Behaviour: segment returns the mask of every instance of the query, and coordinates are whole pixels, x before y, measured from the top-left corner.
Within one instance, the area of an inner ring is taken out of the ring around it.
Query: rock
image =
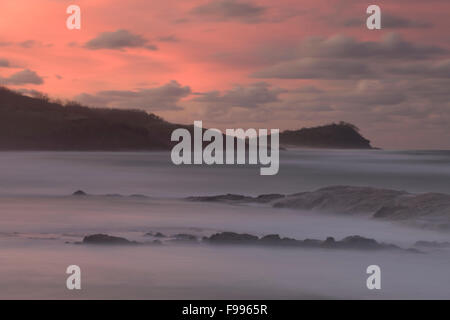
[[[142,199],[146,199],[149,197],[141,194],[133,194],[129,196],[131,198]]]
[[[343,248],[358,249],[363,249],[361,250],[370,249],[368,250],[376,249],[380,249],[385,247],[384,245],[377,242],[376,240],[359,236],[360,235],[353,235],[355,236],[350,236],[345,238],[338,242],[339,247]]]
[[[191,197],[185,198],[190,201],[213,202],[249,202],[253,200],[253,198],[251,197],[235,194],[224,194],[226,195],[206,196]]]
[[[164,238],[167,236],[161,233],[162,232],[158,232],[152,236],[154,236],[155,237],[160,238]]]
[[[88,194],[86,193],[85,192],[81,190],[78,190],[76,191],[71,195],[76,196],[85,196]]]
[[[208,238],[204,238],[205,241],[215,244],[252,244],[256,243],[259,239],[258,237],[253,235],[247,234],[239,234],[232,232],[223,232],[221,233],[217,233],[212,235]]]
[[[248,234],[239,234],[232,232],[223,232],[212,235],[209,238],[204,236],[203,241],[208,243],[219,244],[250,245],[272,246],[287,247],[312,248],[341,249],[364,250],[378,250],[382,249],[391,250],[400,250],[412,252],[419,252],[415,249],[411,249],[404,250],[392,244],[386,244],[377,242],[376,240],[356,235],[347,237],[337,242],[332,236],[323,241],[314,239],[299,240],[291,238],[282,238],[277,234],[270,234],[259,238],[256,236]]]
[[[260,195],[256,197],[247,196],[236,194],[223,194],[225,195],[205,196],[189,197],[185,199],[190,201],[213,202],[239,203],[268,203],[281,198],[285,198],[285,195],[279,194],[266,194]]]
[[[372,216],[373,218],[395,220],[409,220],[420,226],[431,227],[446,230],[446,226],[450,224],[450,195],[435,193],[413,194],[401,191],[366,187],[342,186],[333,186],[319,189],[311,192],[305,192],[294,194],[273,202],[273,207],[278,208],[286,208],[302,210],[311,210],[325,212],[331,212],[341,214],[356,214]]]
[[[298,246],[302,245],[302,242],[298,240],[289,238],[282,238],[277,234],[273,234],[271,235],[267,235],[259,239],[259,244],[263,245],[278,246]]]
[[[297,210],[310,210],[329,213],[353,215],[362,215],[379,219],[404,220],[421,227],[427,227],[446,231],[450,231],[450,195],[435,193],[414,194],[402,191],[369,187],[349,186],[330,186],[310,192],[304,192],[288,195],[276,194],[265,194],[254,197],[232,194],[186,198],[191,201],[236,203],[269,203],[275,208],[287,208]]]
[[[266,235],[259,240],[267,243],[272,243],[277,242],[281,240],[280,236],[277,234],[269,234],[271,235]]]
[[[144,234],[146,236],[150,236],[160,238],[164,238],[167,236],[165,235],[160,232],[152,233],[154,232],[149,232]]]
[[[82,242],[85,244],[89,244],[110,245],[133,245],[138,244],[138,242],[132,241],[130,241],[124,238],[120,237],[111,236],[106,234],[92,234],[94,235],[89,235],[84,237]]]
[[[334,238],[332,237],[327,237],[325,241],[323,243],[322,241],[322,246],[329,247],[336,247],[336,242]]]
[[[275,202],[273,206],[279,208],[288,208],[306,210],[314,210],[349,214],[356,213],[374,213],[384,205],[393,204],[397,197],[407,194],[405,192],[392,190],[379,189],[368,187],[338,186],[333,186],[319,189],[311,192],[304,192],[290,195],[285,198]]]
[[[264,195],[260,195],[255,199],[259,202],[265,203],[285,197],[285,195],[279,194],[262,194]]]

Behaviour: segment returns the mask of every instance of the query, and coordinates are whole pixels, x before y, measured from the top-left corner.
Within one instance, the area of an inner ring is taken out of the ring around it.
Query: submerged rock
[[[105,234],[92,234],[94,235],[89,235],[84,237],[82,243],[85,244],[91,244],[112,245],[134,245],[139,244],[139,243],[135,241],[131,241],[121,237],[112,236]]]
[[[223,194],[225,195],[205,196],[197,196],[185,198],[190,201],[213,202],[248,202],[253,200],[253,198],[251,197],[235,194]]]
[[[219,244],[247,244],[256,243],[259,239],[258,237],[253,235],[247,234],[240,234],[232,232],[223,232],[221,233],[217,233],[212,235],[208,238],[209,237],[204,237],[203,240],[210,243]]]
[[[450,230],[450,194],[430,193],[414,194],[402,191],[369,187],[349,186],[331,186],[308,192],[303,192],[289,195],[275,194],[269,194],[253,197],[233,194],[199,197],[191,197],[186,199],[193,201],[200,201],[234,203],[266,203],[275,208],[286,208],[296,210],[306,210],[336,214],[359,215],[380,219],[399,220],[406,221],[421,227],[437,228],[444,231]]]
[[[152,235],[155,237],[160,238],[164,238],[167,236],[161,233],[162,232],[158,232]]]
[[[373,239],[363,237],[358,235],[353,235],[355,236],[350,236],[345,238],[340,241],[338,241],[331,245],[337,247],[345,249],[359,249],[364,250],[385,249],[401,249],[393,244],[387,244],[379,243]],[[327,245],[325,242],[325,246]]]
[[[149,236],[159,238],[165,238],[168,237],[160,232],[155,232],[157,233],[152,232],[149,232],[144,234],[145,236]]]
[[[408,251],[412,249],[405,250],[393,244],[386,244],[377,242],[376,240],[356,235],[347,237],[337,242],[332,236],[323,241],[314,239],[299,240],[291,238],[282,238],[277,234],[272,234],[264,236],[260,238],[256,236],[248,234],[239,234],[231,232],[214,233],[212,236],[203,238],[203,242],[214,244],[252,245],[270,246],[289,247],[314,248],[335,249],[369,250],[379,250],[383,249],[392,250],[401,250]]]
[[[211,202],[239,203],[268,203],[286,196],[282,194],[278,194],[274,193],[275,194],[263,194],[256,197],[247,196],[236,194],[228,194],[209,196],[197,196],[191,197],[185,198],[190,201]]]
[[[272,200],[277,200],[286,196],[282,194],[264,194],[256,197],[256,201],[264,203],[274,201]]]
[[[81,190],[78,190],[76,191],[71,195],[76,196],[85,196],[88,194],[86,193],[85,192]]]

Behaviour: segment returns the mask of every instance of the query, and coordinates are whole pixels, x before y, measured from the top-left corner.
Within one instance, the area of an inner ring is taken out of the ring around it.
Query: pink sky
[[[126,1],[112,0],[3,0],[0,5],[0,78],[8,87],[18,90],[36,90],[60,99],[76,99],[93,106],[131,108],[140,108],[158,114],[171,121],[191,123],[195,120],[203,120],[205,126],[224,128],[247,127],[291,129],[343,120],[357,124],[374,145],[389,148],[450,148],[449,121],[450,51],[450,2],[446,0],[398,0],[367,2],[356,0],[261,0],[130,0]],[[382,30],[372,31],[365,28],[366,9],[369,4],[378,4],[382,10]],[[67,30],[66,25],[66,9],[71,3],[81,7],[81,30]],[[34,72],[42,81],[29,80],[30,74],[13,77],[24,70]],[[157,50],[148,49],[150,45],[156,46]],[[118,37],[123,42],[110,40]]]

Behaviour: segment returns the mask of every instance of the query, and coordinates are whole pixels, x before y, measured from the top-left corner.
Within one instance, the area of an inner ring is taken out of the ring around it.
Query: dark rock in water
[[[277,242],[281,240],[280,236],[277,234],[269,234],[271,235],[267,235],[261,238],[260,240],[267,243],[272,243]]]
[[[332,236],[323,241],[314,239],[299,240],[290,238],[282,238],[277,234],[272,234],[264,236],[261,239],[256,236],[248,234],[239,234],[231,232],[223,232],[215,234],[210,237],[203,237],[204,242],[216,244],[254,245],[287,247],[312,248],[339,249],[366,250],[375,250],[384,249],[389,250],[393,249],[398,250],[404,250],[394,245],[390,244],[378,243],[375,239],[365,238],[357,235],[347,237],[337,242]],[[407,250],[413,252],[415,250]]]
[[[446,242],[428,241],[418,241],[413,245],[417,247],[438,248],[450,248],[450,242]]]
[[[265,194],[255,197],[232,194],[186,198],[191,201],[218,202],[242,204],[251,203],[269,204],[275,208],[285,208],[297,210],[311,210],[319,212],[354,215],[362,215],[379,219],[399,220],[409,221],[422,227],[429,227],[446,231],[450,231],[450,194],[431,193],[417,194],[394,190],[369,187],[351,186],[331,186],[308,192],[302,192],[290,195],[274,194]]]
[[[76,191],[71,195],[76,196],[85,196],[88,194],[86,193],[85,192],[81,190],[78,190]]]
[[[350,236],[345,238],[338,242],[339,247],[343,248],[356,249],[363,249],[363,250],[367,249],[371,250],[372,249],[378,249],[387,248],[386,245],[378,243],[376,240],[362,237],[358,235],[353,235],[355,236]],[[393,245],[388,245],[391,246]]]
[[[266,202],[270,202],[274,200],[275,200],[286,197],[282,194],[264,194],[256,197],[256,201],[266,203]]]
[[[258,244],[272,246],[301,246],[302,242],[298,240],[290,238],[282,238],[277,234],[273,234],[271,235],[267,235],[259,239]]]
[[[133,194],[128,197],[139,199],[147,199],[148,197],[144,195],[140,194]]]
[[[164,238],[167,236],[165,235],[160,232],[155,232],[157,233],[152,232],[149,232],[144,234],[146,236],[150,236],[158,238]]]
[[[185,199],[192,201],[211,202],[215,202],[238,203],[268,203],[272,201],[280,199],[285,197],[285,195],[279,194],[266,194],[260,195],[256,197],[247,196],[236,194],[222,194],[224,195],[206,196],[189,197]]]
[[[217,233],[212,235],[208,238],[203,239],[211,243],[218,244],[249,244],[256,243],[259,239],[258,237],[253,235],[247,234],[239,234],[232,232],[224,232],[220,233]]]
[[[112,245],[133,245],[138,244],[138,242],[132,241],[130,241],[124,238],[112,236],[105,234],[92,234],[94,235],[89,235],[84,237],[82,242],[85,244],[91,244]]]
[[[235,194],[226,194],[225,195],[207,196],[189,197],[186,199],[192,201],[213,202],[248,202],[253,200],[253,198],[251,197]]]
[[[155,237],[160,238],[164,238],[167,236],[161,233],[162,232],[158,232],[152,235]]]

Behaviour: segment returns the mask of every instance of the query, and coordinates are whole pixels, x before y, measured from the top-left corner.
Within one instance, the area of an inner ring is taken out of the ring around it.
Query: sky
[[[295,129],[345,120],[357,125],[374,146],[390,149],[450,149],[450,2],[446,0],[377,0],[369,2],[358,0],[52,0],[1,0],[0,5],[0,84],[29,95],[48,94],[51,98],[78,101],[89,106],[140,109],[154,113],[172,122],[192,124],[194,120],[202,120],[204,127],[225,128],[264,128]],[[367,8],[371,4],[380,5],[382,30],[370,30],[366,28]],[[66,27],[67,7],[74,4],[81,8],[81,29],[70,30]]]

